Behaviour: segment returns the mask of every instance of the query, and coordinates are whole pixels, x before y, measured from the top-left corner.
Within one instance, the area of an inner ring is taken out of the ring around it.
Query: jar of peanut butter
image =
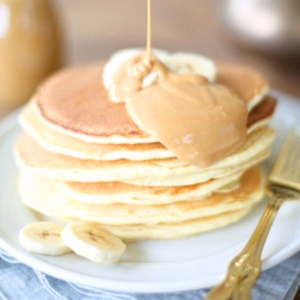
[[[37,86],[43,79],[59,67],[61,62],[61,54],[59,33],[57,21],[52,7],[50,1],[46,0],[0,0],[0,108],[13,108],[29,100]]]

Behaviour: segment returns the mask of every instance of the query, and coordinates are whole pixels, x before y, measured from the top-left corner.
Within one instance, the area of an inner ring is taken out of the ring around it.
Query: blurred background
[[[0,0],[0,117],[28,100],[38,84],[47,76],[62,66],[107,59],[114,52],[125,47],[144,47],[146,42],[146,0]],[[191,51],[206,55],[218,61],[236,62],[256,68],[270,80],[272,87],[300,97],[300,0],[153,0],[153,46],[171,51]]]

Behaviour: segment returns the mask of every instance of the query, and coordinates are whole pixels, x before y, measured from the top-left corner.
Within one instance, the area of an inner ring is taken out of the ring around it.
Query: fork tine
[[[279,153],[273,166],[271,171],[271,175],[273,175],[273,173],[281,172],[284,170],[286,163],[286,159],[289,153],[289,151],[291,148],[292,143],[293,139],[294,133],[291,131],[285,141]]]
[[[269,180],[270,182],[299,190],[300,190],[300,136],[295,130],[291,130],[276,160],[271,172]]]
[[[286,163],[285,167],[285,171],[291,174],[295,174],[295,172],[297,161],[297,156],[299,159],[300,155],[299,151],[300,143],[300,138],[295,134],[294,134],[292,142],[290,146],[291,147],[287,162]]]
[[[295,169],[296,176],[300,177],[300,159],[296,164],[296,169],[295,167],[296,171]]]

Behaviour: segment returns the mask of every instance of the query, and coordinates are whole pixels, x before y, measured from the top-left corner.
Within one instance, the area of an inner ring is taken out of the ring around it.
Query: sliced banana
[[[206,57],[196,54],[184,52],[180,52],[169,55],[164,62],[166,65],[172,72],[181,74],[184,73],[195,73],[203,76],[207,78],[210,82],[214,82],[216,78],[216,72],[217,74],[216,68],[214,62]]]
[[[103,75],[103,82],[106,89],[109,89],[110,83],[112,77],[118,69],[124,62],[137,55],[143,51],[145,51],[145,49],[141,48],[130,48],[132,49],[127,49],[121,50],[117,52],[112,55],[107,63],[104,68]],[[153,53],[162,61],[165,61],[169,54],[166,51],[157,49],[152,49]],[[152,75],[148,77],[148,78],[144,80],[143,86],[147,86],[154,82],[156,79],[156,75],[155,77],[153,73]]]
[[[19,241],[22,247],[29,252],[46,255],[56,256],[66,254],[72,252],[70,248],[65,245],[61,237],[61,233],[64,227],[58,224],[51,222],[35,222],[37,223],[32,223],[24,227],[20,232],[19,237]]]
[[[65,244],[69,246],[73,251],[79,255],[87,258],[92,261],[97,262],[108,264],[116,263],[120,260],[126,249],[126,245],[117,237],[108,231],[102,228],[99,224],[95,223],[80,221],[75,221],[77,222],[72,222],[67,225],[62,232],[62,237]]]
[[[214,62],[208,58],[197,54],[185,52],[181,52],[170,54],[166,51],[158,49],[152,49],[153,53],[174,73],[195,73],[203,76],[207,78],[210,82],[214,82],[216,78],[216,68]],[[126,61],[145,50],[146,49],[140,48],[134,48],[128,49],[121,50],[117,52],[112,55],[107,63],[104,68],[103,74],[103,78],[104,86],[109,90],[110,83],[113,76],[120,66]],[[156,74],[152,72],[144,78],[143,83],[143,87],[149,86],[158,79]]]

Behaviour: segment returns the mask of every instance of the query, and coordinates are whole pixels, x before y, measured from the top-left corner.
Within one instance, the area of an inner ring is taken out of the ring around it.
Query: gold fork
[[[269,177],[269,183],[267,189],[267,193],[270,199],[268,204],[256,228],[248,242],[242,251],[230,262],[226,276],[223,282],[210,291],[205,300],[247,300],[251,299],[251,289],[259,277],[261,270],[261,255],[265,242],[278,211],[282,204],[287,200],[295,200],[300,199],[300,134],[293,130],[289,134],[276,160]]]

